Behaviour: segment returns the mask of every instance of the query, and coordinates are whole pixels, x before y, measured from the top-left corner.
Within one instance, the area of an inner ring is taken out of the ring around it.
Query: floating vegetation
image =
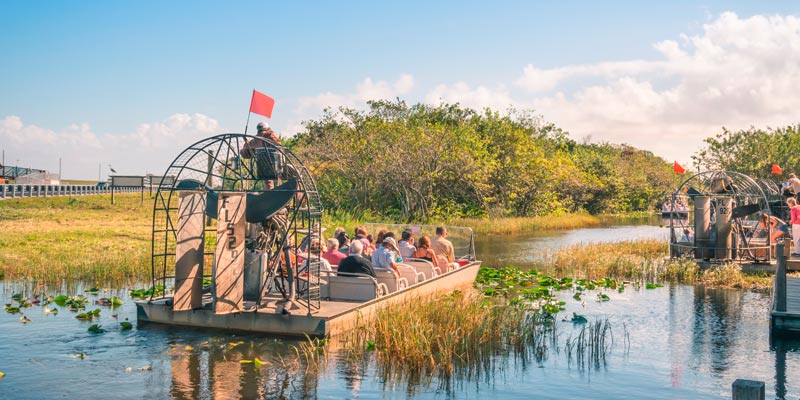
[[[516,267],[508,267],[496,269],[486,267],[480,267],[475,286],[486,296],[502,296],[513,302],[529,302],[534,309],[552,315],[564,310],[565,302],[556,300],[557,291],[574,290],[573,299],[583,302],[582,297],[586,291],[603,289],[624,292],[625,283],[610,278],[594,279],[578,278],[557,278],[542,274],[535,270],[522,270]],[[611,297],[600,291],[597,295],[597,301],[609,301]]]
[[[100,289],[95,287],[93,287],[84,291],[87,293],[91,295],[96,295],[99,293]]]
[[[81,295],[73,296],[59,295],[54,298],[54,303],[60,306],[65,306],[71,311],[77,311],[85,309],[86,303],[87,305],[89,301],[85,296]]]
[[[119,307],[119,306],[123,305],[123,301],[114,295],[113,297],[109,298],[101,298],[96,300],[94,304],[102,306],[107,306],[113,308]]]
[[[93,324],[88,328],[88,332],[95,333],[103,333],[107,331],[101,327],[99,324]]]
[[[241,365],[242,364],[253,364],[255,368],[260,368],[266,364],[269,364],[256,357],[255,358],[251,360],[245,359],[240,360]]]
[[[22,316],[19,320],[20,322],[24,324],[29,322],[31,321],[27,316],[23,315]]]
[[[133,327],[132,323],[125,321],[121,322],[120,323],[121,330],[129,330],[133,328]]]
[[[165,289],[163,285],[157,285],[148,289],[136,289],[130,291],[130,296],[135,299],[142,299],[147,298],[151,296],[157,297],[163,295]]]
[[[83,360],[84,359],[88,357],[88,356],[86,353],[82,352],[83,353],[75,354],[71,354],[70,357],[75,358],[79,358]]]
[[[75,318],[84,321],[92,321],[94,318],[99,317],[100,313],[100,309],[96,309],[89,312],[77,314]]]

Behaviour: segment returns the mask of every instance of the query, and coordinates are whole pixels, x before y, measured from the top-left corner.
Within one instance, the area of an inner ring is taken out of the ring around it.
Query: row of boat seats
[[[401,290],[434,277],[440,274],[440,269],[428,261],[420,259],[409,259],[397,267],[401,275],[396,274],[393,270],[377,269],[375,278],[361,274],[337,273],[322,271],[323,279],[326,283],[321,286],[321,297],[333,300],[344,301],[366,301]]]
[[[388,287],[383,283],[378,282],[376,279],[370,276],[360,274],[338,273],[323,271],[321,274],[322,280],[327,283],[322,285],[320,294],[322,298],[339,301],[369,301],[389,293]]]

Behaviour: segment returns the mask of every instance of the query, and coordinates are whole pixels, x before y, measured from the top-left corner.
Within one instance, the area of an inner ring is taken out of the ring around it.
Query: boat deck
[[[432,278],[395,292],[367,301],[350,301],[320,300],[320,309],[312,309],[310,314],[306,305],[298,301],[294,302],[292,308],[284,312],[287,303],[279,296],[269,296],[261,307],[256,308],[254,302],[245,302],[244,307],[245,311],[225,314],[218,314],[213,311],[210,301],[210,296],[204,299],[204,307],[185,311],[172,311],[172,296],[146,301],[136,301],[138,323],[154,323],[262,333],[287,336],[307,336],[315,337],[334,336],[355,326],[362,317],[372,314],[380,307],[415,297],[429,296],[435,293],[470,287],[475,279],[481,263],[478,261],[466,266]]]

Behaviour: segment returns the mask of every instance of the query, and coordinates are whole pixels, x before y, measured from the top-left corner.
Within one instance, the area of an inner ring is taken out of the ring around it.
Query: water
[[[422,398],[480,399],[484,398],[609,399],[676,398],[709,399],[730,398],[730,385],[737,377],[766,381],[767,398],[800,398],[800,341],[769,341],[768,294],[677,285],[649,290],[629,287],[622,293],[610,292],[611,302],[592,302],[593,293],[588,294],[585,307],[564,293],[567,309],[560,318],[576,312],[592,320],[609,318],[615,341],[604,366],[582,368],[568,359],[562,345],[576,328],[571,322],[558,322],[560,352],[551,351],[542,362],[526,362],[513,358],[500,359],[500,365],[492,375],[412,384],[382,380],[374,362],[342,362],[333,355],[318,373],[304,374],[304,366],[295,362],[292,340],[198,330],[166,328],[153,325],[122,332],[118,324],[126,318],[135,323],[135,307],[125,292],[104,292],[88,298],[122,296],[126,303],[116,310],[89,304],[86,309],[102,308],[100,317],[92,322],[81,322],[62,306],[58,315],[46,315],[39,305],[23,310],[32,321],[26,324],[19,322],[20,315],[0,312],[0,370],[7,375],[0,381],[0,399],[81,398],[85,397],[120,398],[384,398],[389,399]],[[494,245],[510,260],[514,249],[541,249],[554,246],[641,237],[658,237],[665,229],[645,225],[578,230],[551,236],[490,238],[477,244],[479,252]],[[5,282],[0,294],[5,303],[11,303],[11,294],[23,290],[22,285]],[[109,331],[101,334],[88,333],[87,327],[96,322]],[[240,362],[258,357],[267,364],[259,368]]]

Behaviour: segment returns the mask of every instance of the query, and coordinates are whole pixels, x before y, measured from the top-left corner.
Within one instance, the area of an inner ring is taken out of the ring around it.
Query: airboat
[[[399,272],[376,269],[376,277],[343,273],[327,268],[321,257],[323,206],[313,177],[298,157],[285,147],[261,137],[230,133],[207,138],[188,147],[175,158],[163,175],[173,177],[158,188],[154,198],[152,233],[152,296],[136,302],[139,326],[150,323],[264,333],[278,335],[324,337],[349,329],[357,319],[388,303],[470,286],[474,281],[481,263],[475,257],[472,229],[448,226],[448,238],[454,244],[459,267],[443,268],[424,260],[404,260]],[[427,234],[433,237],[435,227],[423,225],[372,225],[370,229],[412,230],[417,236]]]
[[[759,222],[765,214],[786,221],[788,217],[788,210],[778,184],[767,179],[758,179],[733,171],[707,171],[694,174],[679,185],[670,198],[670,205],[686,205],[686,217],[671,209],[669,215],[670,239],[670,256],[674,258],[692,258],[700,262],[715,263],[737,262],[742,263],[769,264],[775,259],[775,244],[782,234],[769,224]]]

